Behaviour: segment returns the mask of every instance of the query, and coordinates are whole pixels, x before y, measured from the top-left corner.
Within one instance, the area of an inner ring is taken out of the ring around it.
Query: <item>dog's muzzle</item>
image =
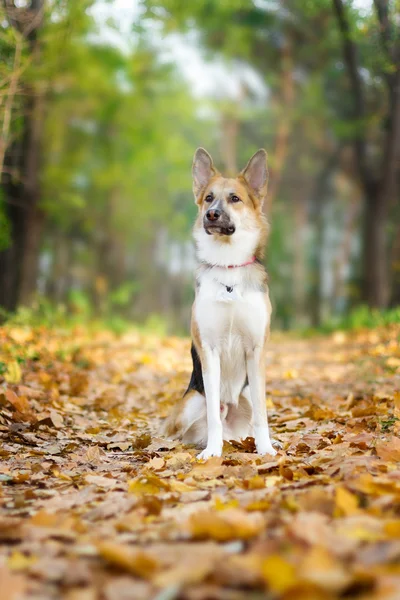
[[[235,226],[231,222],[227,214],[217,209],[209,209],[206,213],[203,220],[204,229],[208,235],[217,234],[231,236],[235,231]]]

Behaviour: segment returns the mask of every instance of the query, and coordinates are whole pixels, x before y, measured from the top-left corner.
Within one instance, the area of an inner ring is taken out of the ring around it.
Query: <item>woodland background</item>
[[[50,313],[56,309],[81,317],[124,318],[176,333],[187,330],[195,260],[189,235],[196,211],[191,192],[191,161],[196,146],[205,146],[225,173],[237,172],[257,148],[265,147],[269,153],[270,183],[266,211],[272,226],[266,262],[270,276],[276,328],[314,327],[354,318],[369,320],[372,309],[384,309],[398,320],[400,299],[400,5],[398,0],[199,0],[193,3],[176,0],[3,0],[0,7],[0,301],[2,317],[22,308]]]

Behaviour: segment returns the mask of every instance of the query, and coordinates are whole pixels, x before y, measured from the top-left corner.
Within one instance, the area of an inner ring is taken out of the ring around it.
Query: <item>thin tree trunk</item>
[[[235,114],[236,111],[232,110],[228,110],[222,115],[221,130],[221,155],[224,167],[224,174],[231,177],[238,173],[237,155],[237,144],[239,128],[239,119],[238,114]]]
[[[294,214],[294,251],[293,274],[293,289],[294,311],[298,320],[301,321],[305,315],[305,302],[307,285],[306,278],[306,238],[305,240],[307,217],[307,204],[306,200],[308,196],[308,189],[307,191],[296,195],[293,208]]]
[[[395,236],[391,254],[391,271],[392,275],[391,288],[391,295],[390,304],[392,307],[396,306],[400,306],[400,222],[399,222],[395,232]]]
[[[279,122],[273,152],[273,167],[270,168],[270,181],[266,200],[264,208],[266,214],[270,215],[273,203],[278,191],[280,185],[285,162],[287,156],[289,144],[289,139],[292,125],[291,120],[291,110],[294,99],[293,66],[292,47],[290,39],[287,39],[282,49],[282,82],[281,93],[282,113]]]
[[[345,297],[345,267],[350,263],[352,240],[357,224],[357,218],[359,213],[361,200],[358,193],[351,191],[352,197],[349,208],[347,212],[342,239],[333,268],[333,306],[337,305],[338,301]]]
[[[311,203],[314,220],[315,239],[312,259],[313,263],[310,300],[310,309],[311,323],[313,327],[317,327],[321,326],[323,305],[322,288],[323,254],[325,236],[324,217],[324,209],[330,189],[331,177],[336,168],[343,149],[341,144],[332,154],[320,172],[316,180],[315,187],[311,196]]]
[[[11,117],[12,117],[13,107],[17,90],[20,73],[23,40],[21,35],[16,31],[16,39],[14,55],[13,67],[10,79],[10,83],[4,105],[3,114],[3,118],[0,139],[0,178],[3,171],[6,150],[9,144]]]

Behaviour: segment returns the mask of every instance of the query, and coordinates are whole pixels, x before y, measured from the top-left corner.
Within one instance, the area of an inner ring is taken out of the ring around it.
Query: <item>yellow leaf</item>
[[[191,492],[198,489],[194,486],[191,486],[181,481],[175,479],[171,479],[169,482],[169,486],[171,491],[178,492],[178,493]]]
[[[154,495],[160,492],[169,491],[170,487],[168,483],[165,482],[155,475],[150,473],[129,481],[128,484],[128,492],[138,495],[150,494]]]
[[[298,378],[299,374],[297,370],[295,369],[290,369],[292,370],[288,370],[284,373],[284,377],[287,379],[293,379]]]
[[[392,520],[385,523],[384,528],[384,530],[387,536],[391,538],[400,539],[400,519],[395,519],[397,520]]]
[[[8,363],[7,370],[4,375],[4,378],[6,382],[12,384],[16,384],[20,382],[22,377],[22,374],[20,366],[18,362],[16,361],[12,361]]]
[[[158,470],[162,469],[165,465],[165,460],[161,457],[154,457],[146,464],[147,468],[151,468],[153,470]]]
[[[15,571],[22,571],[27,569],[33,564],[37,561],[37,558],[33,556],[28,556],[18,551],[14,551],[8,559],[7,564],[10,570]]]
[[[147,354],[143,354],[141,358],[141,360],[142,364],[146,365],[150,365],[154,364],[155,361],[154,356]]]
[[[214,512],[212,511],[200,511],[192,515],[189,520],[189,527],[192,537],[196,539],[212,539],[218,541],[227,541],[237,539],[249,539],[255,536],[262,530],[263,524],[263,520],[261,516],[257,514],[247,514],[245,511],[234,508],[230,508],[223,511]]]
[[[275,486],[276,484],[281,482],[282,481],[282,477],[280,476],[270,475],[265,478],[265,487],[270,488]]]
[[[258,511],[262,512],[267,510],[269,509],[271,505],[269,501],[264,499],[260,499],[262,500],[256,500],[253,502],[251,502],[245,506],[246,511],[251,512]]]
[[[31,329],[29,328],[13,328],[11,329],[10,329],[8,334],[11,339],[18,344],[24,344],[29,341],[33,340],[33,333]]]
[[[346,515],[346,516],[351,515],[358,513],[358,500],[357,496],[349,491],[343,487],[338,487],[336,490],[335,499],[335,503],[337,514],[337,516]]]
[[[42,510],[37,513],[33,516],[31,518],[29,522],[33,525],[39,527],[51,528],[55,527],[59,524],[60,518],[58,515],[52,513],[48,513]]]
[[[227,501],[223,501],[219,496],[217,496],[215,502],[215,509],[218,510],[225,510],[229,508],[238,508],[239,504],[239,502],[236,498]]]
[[[142,551],[133,551],[129,546],[110,542],[101,542],[96,546],[101,557],[111,564],[116,566],[138,577],[145,579],[149,579],[153,573],[157,570],[158,564],[154,558],[148,554]]]
[[[280,556],[276,554],[272,554],[263,561],[262,568],[262,574],[265,582],[270,590],[276,593],[282,593],[293,587],[297,582],[297,580],[294,567]]]
[[[275,408],[273,401],[271,396],[268,396],[266,400],[266,404],[268,409],[272,409],[271,410]]]
[[[366,527],[360,526],[353,527],[349,527],[344,530],[343,533],[345,536],[351,539],[355,539],[360,541],[371,542],[375,542],[381,540],[382,536],[380,532],[374,531]]]
[[[302,579],[315,585],[323,589],[336,592],[339,592],[346,588],[351,582],[352,577],[341,562],[333,556],[324,548],[316,546],[312,548],[307,554],[302,562],[299,569],[299,573]]]
[[[252,490],[261,489],[265,488],[265,478],[259,475],[257,475],[244,482],[246,483],[245,484],[246,489]]]
[[[400,368],[400,358],[394,357],[389,357],[386,362],[387,366],[388,366],[395,369]]]

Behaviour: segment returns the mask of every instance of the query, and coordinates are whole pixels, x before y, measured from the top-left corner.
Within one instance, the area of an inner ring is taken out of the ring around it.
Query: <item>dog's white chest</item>
[[[263,293],[259,290],[246,288],[241,280],[240,276],[229,273],[223,278],[223,282],[210,274],[206,274],[201,280],[196,299],[195,316],[200,332],[201,339],[213,347],[219,348],[225,351],[230,347],[239,346],[244,350],[263,343],[266,327],[269,321],[269,316]]]

